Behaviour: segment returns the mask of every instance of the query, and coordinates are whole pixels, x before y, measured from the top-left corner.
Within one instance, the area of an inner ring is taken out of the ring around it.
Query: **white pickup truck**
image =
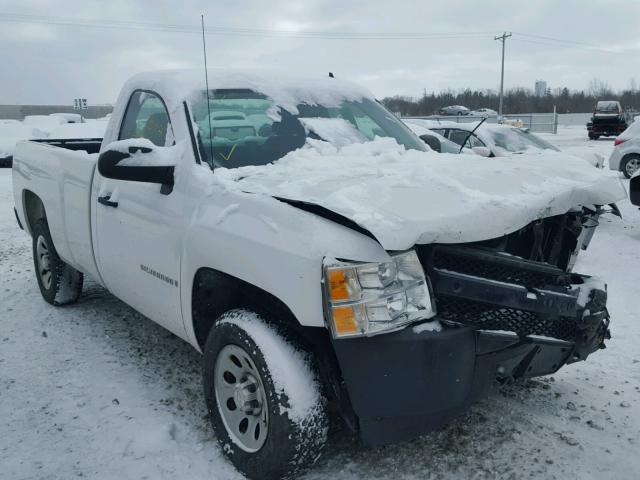
[[[17,221],[32,237],[36,278],[45,301],[57,306],[78,300],[86,274],[120,299],[203,352],[204,395],[220,447],[236,467],[251,478],[278,478],[294,474],[317,459],[327,435],[327,412],[332,404],[348,428],[371,444],[407,439],[441,426],[498,383],[553,372],[602,348],[610,333],[604,282],[571,272],[578,252],[587,247],[602,212],[626,193],[614,173],[598,171],[580,160],[537,157],[531,164],[506,158],[483,164],[471,156],[434,153],[364,89],[332,78],[304,79],[211,70],[207,90],[202,72],[172,71],[136,75],[123,86],[98,154],[35,142],[20,142],[14,156],[13,183]]]

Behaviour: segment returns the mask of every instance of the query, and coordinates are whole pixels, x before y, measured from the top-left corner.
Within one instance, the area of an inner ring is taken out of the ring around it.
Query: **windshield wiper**
[[[465,138],[460,147],[459,154],[462,153],[464,146],[467,142],[473,133],[486,121],[488,117],[484,117],[473,130],[469,132],[467,136]]]

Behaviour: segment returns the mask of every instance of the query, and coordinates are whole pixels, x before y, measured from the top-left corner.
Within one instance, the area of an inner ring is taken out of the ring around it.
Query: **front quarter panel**
[[[240,192],[217,191],[205,197],[195,212],[186,235],[182,276],[185,329],[196,346],[192,317],[191,293],[195,274],[201,268],[210,268],[243,280],[273,295],[286,304],[303,326],[324,326],[322,295],[322,264],[325,256],[360,261],[384,261],[389,257],[378,242],[360,233],[311,213],[305,212],[270,197]]]

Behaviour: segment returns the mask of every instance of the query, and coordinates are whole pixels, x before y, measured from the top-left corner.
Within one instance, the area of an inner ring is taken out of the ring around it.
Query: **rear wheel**
[[[620,168],[626,178],[631,178],[640,168],[640,155],[628,155],[622,160]]]
[[[229,312],[218,319],[209,334],[204,351],[204,385],[206,402],[217,439],[223,452],[236,468],[251,479],[273,479],[288,478],[314,462],[319,456],[326,439],[328,424],[324,401],[311,360],[293,341],[287,339],[253,312],[237,310]]]
[[[33,227],[32,231],[34,267],[39,287],[43,298],[52,305],[62,305],[76,302],[82,292],[83,274],[60,259],[53,244],[46,220],[40,219]]]

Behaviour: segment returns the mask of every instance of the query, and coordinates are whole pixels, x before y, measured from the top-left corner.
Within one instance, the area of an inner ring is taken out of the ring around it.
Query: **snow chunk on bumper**
[[[404,250],[416,244],[473,242],[494,238],[516,231],[534,220],[560,214],[581,206],[609,204],[626,197],[625,191],[617,174],[596,170],[579,158],[555,154],[520,155],[516,158],[481,159],[474,155],[454,155],[406,150],[391,138],[378,138],[370,142],[347,145],[339,148],[322,141],[308,140],[306,145],[270,165],[231,169],[217,168],[213,177],[227,188],[316,204],[349,218],[371,232],[387,250]]]

